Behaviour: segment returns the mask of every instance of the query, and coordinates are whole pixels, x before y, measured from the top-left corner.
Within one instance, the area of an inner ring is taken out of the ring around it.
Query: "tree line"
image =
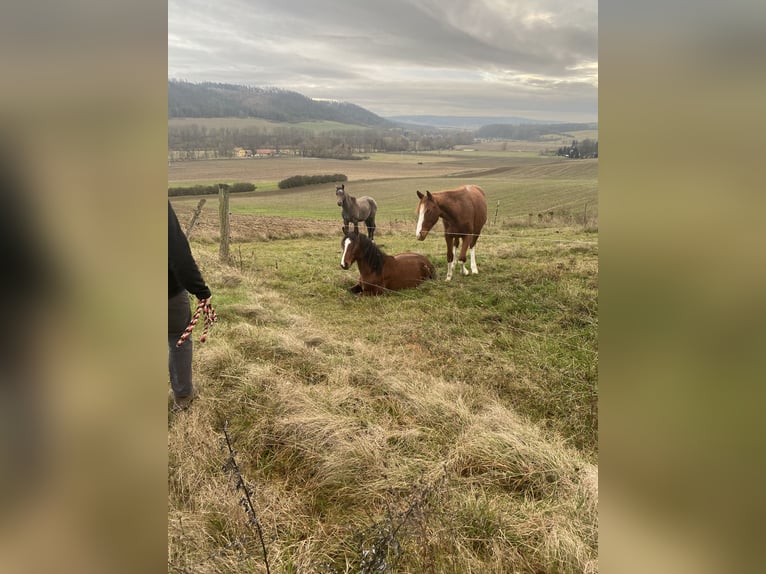
[[[574,139],[569,146],[563,146],[558,148],[556,155],[577,159],[584,158],[598,158],[598,141],[586,138],[580,142]]]
[[[443,149],[449,149],[456,145],[472,144],[474,133],[463,131],[442,131],[423,129],[390,128],[386,129],[372,128],[318,132],[295,127],[264,128],[255,126],[236,128],[224,127],[216,128],[192,124],[180,126],[168,126],[168,149],[176,159],[221,158],[234,157],[236,147],[254,151],[264,148],[280,153],[289,153],[306,157],[318,157],[342,159],[361,159],[364,154],[379,152],[428,151]]]
[[[179,186],[168,188],[168,196],[172,197],[177,196],[206,195],[217,194],[219,190],[219,184],[214,185],[196,185],[187,187]],[[257,188],[255,185],[249,182],[238,182],[231,184],[224,184],[230,193],[241,193],[253,191]]]
[[[539,140],[542,136],[556,134],[563,135],[567,132],[593,129],[597,129],[597,124],[589,123],[563,123],[559,124],[492,124],[483,126],[476,131],[476,138],[489,139],[528,140]]]
[[[326,183],[332,183],[349,181],[345,174],[326,174],[324,175],[297,175],[281,180],[278,184],[279,189],[286,189],[296,187]]]

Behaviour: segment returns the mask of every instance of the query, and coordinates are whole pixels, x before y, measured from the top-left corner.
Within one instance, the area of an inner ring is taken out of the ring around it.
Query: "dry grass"
[[[188,412],[169,413],[169,572],[266,572],[259,545],[242,507],[230,473],[224,470],[228,454],[221,441],[226,421],[265,536],[271,572],[583,573],[597,571],[597,466],[596,421],[591,400],[595,396],[597,248],[587,244],[558,242],[554,239],[596,240],[574,229],[541,227],[514,241],[487,236],[479,255],[480,276],[433,282],[414,291],[377,299],[355,299],[344,291],[356,274],[337,269],[337,236],[319,231],[310,237],[241,244],[246,256],[240,268],[218,265],[214,244],[194,241],[195,254],[208,279],[221,319],[204,345],[195,342],[195,380],[202,394]],[[393,231],[381,237],[387,251],[396,252],[408,246],[409,238]],[[445,272],[441,240],[419,244]]]

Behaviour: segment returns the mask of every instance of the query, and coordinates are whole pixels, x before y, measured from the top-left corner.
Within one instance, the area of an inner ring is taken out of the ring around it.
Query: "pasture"
[[[334,185],[321,185],[279,190],[276,182],[292,175],[317,175],[329,173],[342,173],[348,176],[347,189],[355,197],[370,195],[382,204],[377,219],[382,223],[414,220],[414,210],[417,203],[416,191],[450,189],[466,183],[476,183],[486,190],[489,212],[489,224],[507,224],[527,222],[529,213],[546,213],[553,210],[556,217],[573,221],[586,215],[592,223],[597,221],[597,160],[569,160],[562,158],[519,155],[511,152],[445,152],[429,154],[376,154],[368,161],[287,158],[217,160],[173,163],[168,168],[169,185],[177,186],[241,181],[254,183],[258,187],[254,193],[236,195],[232,200],[232,213],[337,220],[340,211],[335,202]],[[190,197],[173,204],[188,210],[199,201]]]
[[[379,205],[376,242],[388,255],[410,250],[427,255],[436,267],[437,280],[380,297],[357,298],[347,292],[360,273],[340,268],[342,222],[333,185],[263,191],[258,183],[307,173],[280,159],[190,163],[174,176],[194,181],[203,172],[214,175],[210,181],[227,180],[225,164],[270,164],[251,178],[229,177],[258,184],[256,192],[231,197],[232,263],[218,263],[217,198],[211,196],[190,239],[220,317],[204,345],[195,331],[195,380],[201,394],[188,412],[169,412],[168,435],[169,466],[168,571],[211,572],[266,572],[258,531],[241,505],[227,450],[220,447],[225,423],[261,529],[271,572],[409,572],[414,573],[597,572],[598,215],[596,161],[489,155],[427,154],[350,162],[358,171],[350,173],[334,160],[317,160],[317,173],[347,173],[349,194],[374,196]],[[414,240],[416,190],[452,188],[464,183],[480,184],[488,195],[489,221],[476,246],[479,275],[443,280],[447,269],[440,223],[423,243]],[[188,221],[198,198],[173,198],[182,226]]]

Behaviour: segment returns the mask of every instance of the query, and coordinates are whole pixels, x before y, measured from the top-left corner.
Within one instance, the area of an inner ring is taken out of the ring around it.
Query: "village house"
[[[272,157],[279,154],[276,149],[268,148],[259,148],[255,150],[255,157]]]

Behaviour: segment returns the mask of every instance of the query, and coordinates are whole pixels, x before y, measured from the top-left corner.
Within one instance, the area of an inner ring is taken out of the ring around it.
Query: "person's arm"
[[[176,215],[168,200],[168,251],[169,265],[178,281],[185,289],[196,296],[200,300],[209,298],[211,293],[202,276],[194,259],[187,239],[181,228]]]

